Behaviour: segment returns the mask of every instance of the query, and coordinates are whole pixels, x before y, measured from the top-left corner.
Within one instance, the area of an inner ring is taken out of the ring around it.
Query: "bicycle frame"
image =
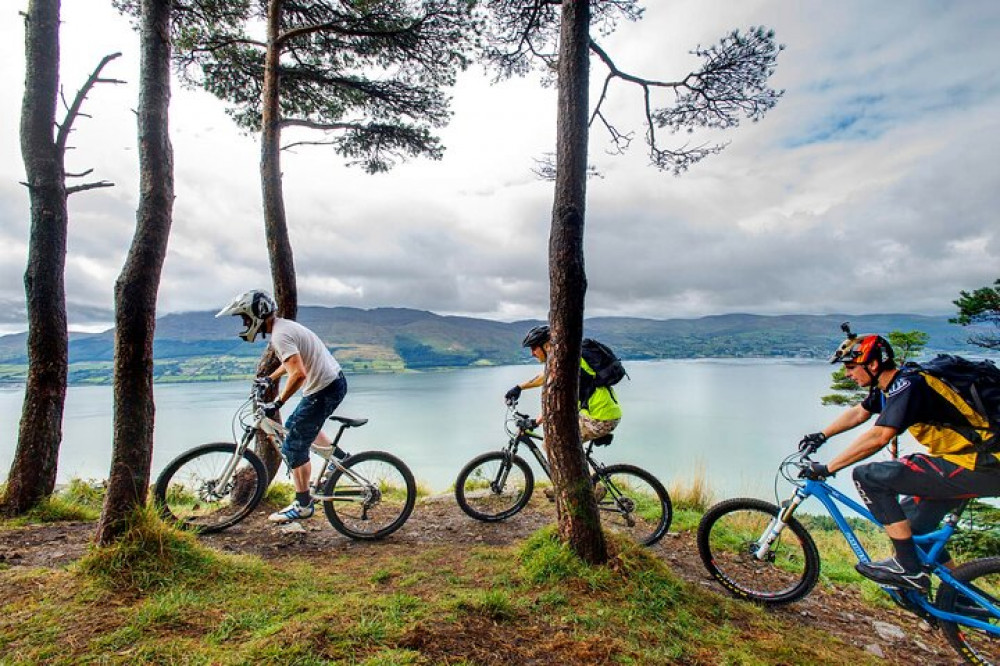
[[[551,480],[551,470],[546,456],[536,442],[544,439],[542,436],[530,431],[525,431],[512,435],[507,448],[511,455],[516,455],[518,446],[522,445],[529,449],[547,477]],[[604,466],[593,458],[591,454],[593,447],[593,442],[588,442],[584,453],[589,466],[596,473],[600,473]]]
[[[762,536],[758,546],[757,557],[763,557],[778,537],[797,507],[810,497],[814,497],[822,503],[860,562],[871,562],[870,558],[837,504],[842,504],[877,526],[883,527],[865,507],[825,482],[806,479],[794,492],[791,498],[781,504],[781,511]],[[1000,619],[1000,609],[977,590],[954,578],[948,568],[937,560],[944,551],[946,543],[956,530],[960,513],[954,511],[944,520],[944,526],[930,533],[914,536],[918,554],[926,565],[931,566],[934,574],[944,583],[954,588],[986,610],[995,618]],[[940,610],[925,596],[912,591],[903,591],[883,587],[893,598],[918,608],[937,619],[980,629],[994,635],[1000,636],[1000,627],[966,616]]]
[[[287,461],[281,449],[281,443],[287,435],[287,429],[279,422],[267,416],[256,395],[252,394],[250,399],[253,404],[253,423],[243,423],[244,432],[237,445],[236,453],[220,475],[217,481],[218,487],[225,487],[242,458],[243,454],[254,440],[256,433],[261,432],[287,465]],[[337,469],[354,482],[363,487],[369,483],[352,470],[341,465],[339,460],[332,453],[337,447],[348,425],[342,424],[338,430],[328,454],[312,449],[326,462],[320,467],[313,485],[312,497],[316,500],[347,502],[356,501],[357,493],[346,493],[335,496],[318,495],[329,474]]]

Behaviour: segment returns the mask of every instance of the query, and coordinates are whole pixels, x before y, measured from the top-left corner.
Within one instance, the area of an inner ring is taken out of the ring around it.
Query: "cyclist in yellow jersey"
[[[946,423],[961,426],[975,415],[963,413],[929,386],[926,378],[916,371],[897,368],[891,344],[879,335],[849,336],[833,356],[831,363],[843,363],[847,376],[860,386],[870,388],[869,396],[860,404],[849,408],[822,431],[804,437],[799,446],[816,449],[830,437],[861,425],[877,414],[875,425],[860,435],[826,465],[814,462],[805,474],[811,478],[822,479],[881,450],[896,436],[907,430],[927,449],[927,453],[912,454],[897,460],[875,462],[854,467],[853,477],[860,496],[876,519],[883,524],[894,546],[895,558],[856,565],[859,573],[884,585],[926,591],[930,584],[930,577],[922,568],[912,536],[932,531],[946,514],[967,498],[1000,496],[1000,461],[991,453],[977,452],[959,428],[939,425]]]
[[[616,395],[611,387],[593,386],[592,378],[597,374],[581,357],[581,384],[584,388],[579,415],[580,432],[582,441],[590,441],[610,434],[621,421],[622,411]],[[523,339],[522,346],[530,349],[533,356],[541,363],[545,364],[551,347],[549,326],[543,325],[532,328]],[[506,400],[516,400],[524,389],[543,387],[545,380],[545,370],[526,382],[513,386],[505,395]],[[545,420],[543,412],[535,421],[540,424]]]

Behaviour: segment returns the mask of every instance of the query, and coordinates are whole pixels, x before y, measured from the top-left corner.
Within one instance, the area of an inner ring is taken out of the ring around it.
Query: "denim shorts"
[[[325,422],[343,400],[347,391],[347,381],[341,373],[337,379],[326,387],[311,395],[303,397],[293,412],[286,421],[287,435],[282,445],[282,450],[290,469],[294,469],[308,462],[310,446],[317,436]]]

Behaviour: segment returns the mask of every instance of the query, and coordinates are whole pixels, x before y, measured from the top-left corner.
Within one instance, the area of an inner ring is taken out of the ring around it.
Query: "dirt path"
[[[554,508],[542,498],[536,498],[519,516],[500,524],[479,523],[462,514],[451,496],[437,496],[420,501],[406,525],[384,542],[357,542],[340,535],[320,515],[300,525],[305,529],[288,529],[266,523],[267,510],[258,510],[250,519],[222,533],[202,537],[206,544],[226,552],[252,554],[268,559],[291,555],[306,556],[322,553],[346,553],[388,547],[453,544],[458,547],[513,544],[554,520]],[[962,664],[940,634],[906,612],[873,607],[862,600],[858,590],[843,586],[821,586],[800,602],[768,611],[785,622],[822,629],[885,659],[886,664],[913,665]],[[12,567],[60,567],[84,555],[95,529],[94,523],[66,523],[0,530],[0,562]],[[699,559],[693,533],[671,533],[652,549],[683,579],[721,593],[721,588],[710,579]]]

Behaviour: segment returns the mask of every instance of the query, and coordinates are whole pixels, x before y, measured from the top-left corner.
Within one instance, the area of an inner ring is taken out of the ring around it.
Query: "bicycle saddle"
[[[337,421],[348,427],[359,427],[364,425],[368,422],[368,418],[362,419],[356,419],[334,415],[330,415],[329,420]]]
[[[613,438],[613,434],[607,434],[607,435],[594,439],[593,442],[594,446],[604,446],[608,445],[612,442]]]

